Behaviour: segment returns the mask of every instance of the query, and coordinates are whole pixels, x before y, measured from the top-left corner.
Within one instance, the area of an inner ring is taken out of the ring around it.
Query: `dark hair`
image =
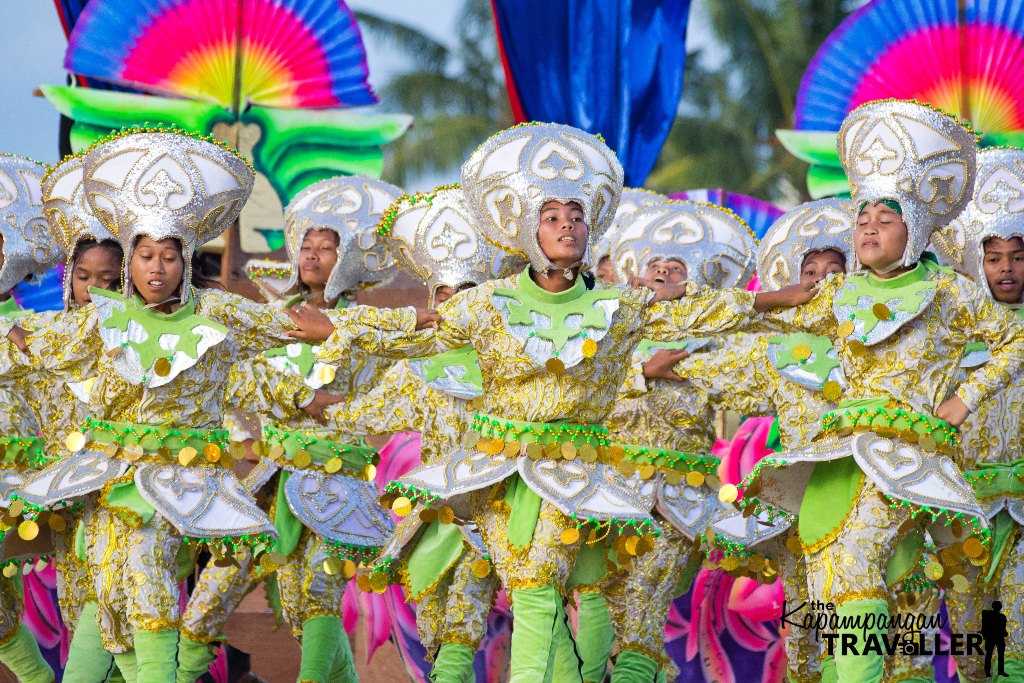
[[[87,238],[79,241],[76,245],[72,261],[72,268],[77,263],[80,258],[89,251],[95,248],[103,248],[116,253],[115,259],[119,261],[123,261],[123,250],[121,246],[117,241],[109,238],[97,241],[91,238]],[[118,290],[123,286],[123,269],[118,267]]]
[[[837,247],[825,247],[825,248],[809,251],[802,256],[800,267],[802,268],[806,261],[809,257],[829,251],[835,252],[840,258],[845,266],[847,261],[846,253],[841,249]]]
[[[191,262],[192,268],[191,284],[195,288],[222,288],[221,277],[221,258],[216,254],[198,251],[193,254]]]
[[[76,261],[83,255],[95,247],[101,247],[109,249],[116,252],[123,257],[123,250],[119,242],[109,238],[97,241],[91,238],[87,238],[79,241],[76,245],[74,253],[73,260]]]

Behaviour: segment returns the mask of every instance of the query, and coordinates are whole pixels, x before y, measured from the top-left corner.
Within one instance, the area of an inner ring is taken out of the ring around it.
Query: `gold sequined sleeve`
[[[69,381],[82,381],[96,374],[98,361],[104,354],[104,347],[99,334],[97,317],[93,306],[89,305],[54,318],[47,324],[33,332],[28,339],[29,353],[32,359],[29,370],[47,372]]]
[[[302,408],[312,400],[315,392],[296,374],[277,371],[262,355],[249,360],[233,364],[230,369],[224,405],[245,414],[254,414],[281,420],[291,420],[302,415]]]
[[[622,384],[619,389],[619,399],[631,399],[640,397],[647,392],[648,388],[647,383],[647,379],[644,375],[644,364],[639,357],[634,354],[628,367]]]
[[[52,323],[56,318],[55,312],[44,312],[31,314],[15,320],[7,318],[0,318],[0,385],[8,389],[17,390],[20,385],[25,382],[27,376],[39,369],[38,365],[34,364],[30,353],[23,352],[6,336],[16,326],[26,331],[31,335],[34,331]]]
[[[705,352],[695,353],[674,366],[675,372],[691,384],[706,392],[717,409],[725,408],[746,415],[767,415],[775,410],[771,398],[778,390],[779,379],[777,374],[773,371],[765,354],[769,335],[740,334],[727,337],[721,347]]]
[[[416,332],[416,309],[411,307],[393,309],[359,305],[325,312],[335,326],[334,333],[318,348],[317,361],[330,364],[347,361],[351,348],[355,347],[366,353],[391,358],[404,357],[403,349],[412,349],[432,336],[433,330]]]
[[[988,346],[992,358],[982,367],[972,373],[969,378],[958,387],[956,394],[972,412],[984,401],[1007,386],[1013,378],[1018,378],[1024,368],[1024,323],[1011,311],[996,303],[974,284],[961,276],[956,277],[956,287],[959,291],[950,311],[944,316],[950,326],[961,329],[966,340],[980,337]]]
[[[296,328],[286,313],[278,307],[267,304],[261,304],[234,293],[211,289],[200,290],[200,306],[196,309],[199,315],[215,320],[228,328],[230,337],[240,346],[240,357],[256,357],[268,348],[295,343],[296,339],[287,336],[287,332]]]
[[[809,302],[798,306],[772,309],[763,313],[760,319],[747,329],[751,331],[771,331],[787,333],[798,332],[807,332],[821,336],[835,337],[837,324],[833,311],[833,302],[836,294],[845,281],[844,275],[832,274],[819,283],[818,292]]]
[[[756,314],[753,308],[755,294],[737,289],[716,290],[709,288],[702,288],[693,294],[675,301],[664,301],[653,304],[647,308],[647,323],[643,331],[644,337],[657,341],[677,340],[687,336],[708,335],[724,332],[750,322]]]
[[[476,312],[485,306],[491,290],[481,286],[457,294],[437,308],[442,318],[437,327],[416,331],[416,309],[411,307],[399,309],[385,309],[360,306],[333,312],[351,314],[335,321],[335,332],[320,348],[316,359],[326,363],[334,363],[344,358],[349,346],[354,346],[371,355],[397,359],[429,356],[469,344],[476,325]]]
[[[426,392],[422,381],[410,368],[407,362],[394,363],[383,377],[370,391],[359,394],[352,400],[338,404],[327,411],[329,424],[341,432],[357,435],[376,435],[407,431],[421,431],[424,426]]]

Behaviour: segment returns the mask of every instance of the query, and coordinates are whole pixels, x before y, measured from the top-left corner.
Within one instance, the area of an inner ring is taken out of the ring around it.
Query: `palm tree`
[[[775,201],[785,198],[795,202],[807,197],[805,178],[806,167],[780,147],[774,133],[777,128],[791,126],[796,95],[802,75],[818,47],[851,9],[851,2],[840,0],[713,0],[701,6],[717,42],[727,50],[725,58],[710,66],[698,52],[688,56],[680,113],[647,185],[667,192],[690,187],[721,187]]]
[[[510,125],[512,121],[498,50],[489,0],[466,0],[460,12],[456,44],[450,48],[408,25],[364,12],[356,12],[360,26],[410,57],[413,68],[395,76],[379,90],[382,108],[411,113],[415,117],[413,129],[386,148],[385,179],[404,186],[410,179],[429,175],[452,176],[476,146],[494,132]]]

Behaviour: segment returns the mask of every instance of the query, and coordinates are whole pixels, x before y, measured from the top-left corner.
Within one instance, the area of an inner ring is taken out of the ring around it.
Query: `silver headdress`
[[[400,188],[376,179],[358,176],[339,176],[312,184],[296,195],[285,210],[285,231],[286,247],[292,268],[292,275],[287,287],[294,287],[299,281],[299,252],[305,235],[311,230],[331,230],[339,236],[337,261],[329,277],[324,293],[326,300],[333,300],[348,292],[354,292],[358,287],[378,284],[389,280],[395,275],[395,263],[377,233],[377,227],[385,210],[403,193]]]
[[[813,201],[802,204],[787,212],[773,223],[761,239],[757,267],[759,280],[763,289],[773,291],[798,283],[804,258],[810,253],[833,249],[843,254],[848,265],[852,263],[853,253],[853,227],[855,219],[853,204],[848,200],[832,198]]]
[[[525,265],[525,261],[516,255],[499,250],[484,240],[476,229],[473,218],[465,204],[463,193],[459,185],[440,186],[431,192],[403,196],[386,211],[379,227],[379,231],[386,246],[400,264],[427,286],[432,306],[436,290],[443,285],[456,289],[466,284],[478,284],[491,279],[506,277]]]
[[[855,206],[887,200],[899,202],[908,232],[908,242],[903,258],[897,265],[908,266],[917,261],[926,248],[934,231],[955,219],[971,198],[976,171],[976,132],[959,119],[926,105],[912,101],[884,100],[863,104],[848,114],[840,129],[837,140],[837,150],[850,183],[851,196]]]
[[[157,241],[172,238],[181,241],[184,267],[181,301],[188,301],[191,277],[191,258],[197,248],[217,237],[236,220],[251,192],[255,175],[251,166],[236,152],[216,140],[177,130],[147,129],[130,129],[115,134],[96,143],[83,154],[85,196],[93,213],[104,227],[117,237],[125,251],[124,288],[126,296],[134,292],[130,275],[130,263],[137,239],[145,236]]]
[[[7,293],[28,276],[42,274],[59,263],[63,255],[43,215],[41,195],[41,181],[46,171],[42,164],[20,156],[0,154],[0,233],[3,237],[3,264],[0,268],[0,293]]]
[[[593,248],[592,259],[595,265],[606,256],[610,257],[615,236],[623,219],[640,209],[653,204],[666,201],[670,199],[665,195],[641,188],[624,188],[620,196],[620,200],[611,226]]]
[[[70,306],[72,267],[78,245],[82,240],[92,240],[99,242],[106,240],[117,241],[117,237],[104,227],[92,212],[90,205],[86,202],[83,183],[84,173],[82,155],[74,155],[67,157],[49,170],[42,182],[42,195],[43,211],[53,233],[65,255],[65,271],[63,281],[63,293],[65,309]]]
[[[730,210],[713,204],[689,201],[670,200],[640,209],[624,219],[612,248],[612,264],[618,278],[625,282],[641,275],[652,259],[678,259],[687,265],[687,278],[699,285],[718,288],[744,286],[753,274],[757,241],[747,224]]]
[[[984,242],[993,236],[1007,240],[1017,237],[1024,237],[1024,149],[1005,147],[981,149],[977,154],[978,169],[973,198],[957,220],[937,232],[933,239],[933,243],[942,257],[956,269],[964,273],[991,294],[984,271]]]
[[[547,201],[578,202],[582,208],[589,230],[589,249],[582,262],[590,264],[593,247],[610,226],[618,204],[623,182],[623,170],[615,154],[600,138],[570,126],[550,123],[531,123],[508,128],[491,137],[476,150],[462,168],[462,184],[468,205],[484,238],[499,248],[520,255],[529,260],[532,268],[541,273],[560,269],[544,255],[537,238],[541,209]]]

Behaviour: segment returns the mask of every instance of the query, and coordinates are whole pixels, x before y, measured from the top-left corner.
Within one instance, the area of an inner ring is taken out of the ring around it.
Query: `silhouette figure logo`
[[[998,676],[1009,677],[1004,668],[1004,660],[1005,642],[1008,635],[1007,630],[1007,620],[1005,615],[1001,613],[1002,605],[1001,601],[993,601],[991,609],[981,611],[981,634],[984,640],[985,648],[985,677],[991,677],[992,654],[997,650]]]

